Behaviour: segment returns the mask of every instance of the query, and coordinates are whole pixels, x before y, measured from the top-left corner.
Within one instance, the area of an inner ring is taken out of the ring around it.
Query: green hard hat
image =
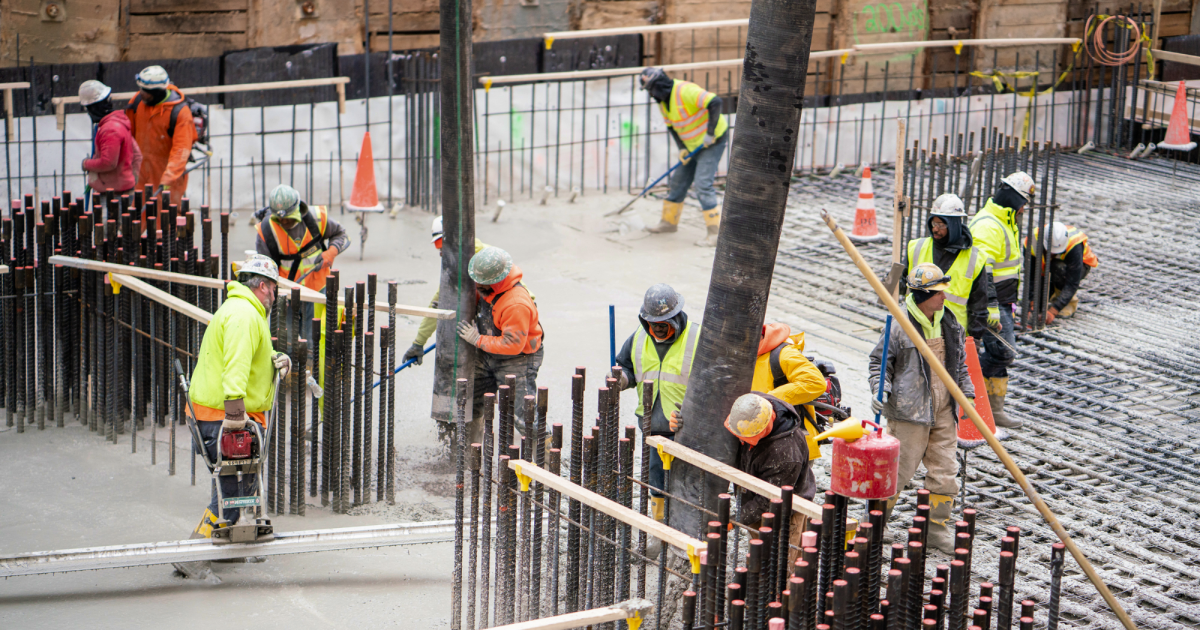
[[[272,215],[281,218],[285,218],[294,211],[298,209],[301,200],[298,191],[289,185],[282,184],[275,187],[270,194],[269,199],[269,207]]]
[[[509,275],[513,266],[512,257],[505,251],[497,247],[489,246],[475,254],[471,259],[468,270],[469,275],[478,285],[492,285],[500,283]]]

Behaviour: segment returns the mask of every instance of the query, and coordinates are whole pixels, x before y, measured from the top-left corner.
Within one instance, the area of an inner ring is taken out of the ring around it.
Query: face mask
[[[112,104],[111,99],[106,99],[88,106],[85,109],[93,123],[97,124],[106,116],[112,112]]]

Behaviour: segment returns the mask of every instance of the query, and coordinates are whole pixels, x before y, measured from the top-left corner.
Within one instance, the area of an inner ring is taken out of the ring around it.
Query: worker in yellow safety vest
[[[950,278],[949,285],[944,291],[946,309],[953,313],[961,327],[978,340],[985,335],[985,327],[999,330],[998,307],[990,276],[985,272],[986,255],[973,245],[972,236],[966,225],[965,207],[961,198],[951,192],[939,196],[933,202],[927,224],[929,236],[908,241],[906,253],[906,274],[911,274],[919,263],[933,262]]]
[[[658,103],[669,130],[679,149],[681,165],[671,175],[668,195],[664,202],[661,222],[647,230],[652,233],[668,233],[677,231],[683,204],[689,188],[694,184],[706,226],[706,237],[695,244],[699,246],[716,246],[721,213],[714,184],[715,177],[727,144],[728,120],[723,113],[723,99],[692,82],[669,78],[662,69],[652,67],[644,69],[640,78],[642,89],[647,91]]]
[[[1076,311],[1078,304],[1078,290],[1083,279],[1087,276],[1091,268],[1098,267],[1098,259],[1089,246],[1087,235],[1076,227],[1055,221],[1045,242],[1045,247],[1049,251],[1050,267],[1051,304],[1046,313],[1045,323],[1050,324],[1058,317],[1070,317]],[[1034,238],[1036,243],[1039,230],[1034,228]]]
[[[1007,428],[1019,428],[1022,422],[1008,418],[1004,410],[1008,379],[1007,368],[1016,358],[1013,307],[1018,297],[1019,280],[1023,255],[1019,232],[1019,219],[1027,203],[1031,201],[1035,190],[1034,181],[1026,172],[1018,171],[1004,177],[992,196],[970,222],[970,229],[974,244],[986,257],[986,271],[991,276],[998,308],[995,319],[989,312],[989,320],[998,319],[1001,329],[1000,335],[986,334],[979,348],[981,369],[996,425]]]

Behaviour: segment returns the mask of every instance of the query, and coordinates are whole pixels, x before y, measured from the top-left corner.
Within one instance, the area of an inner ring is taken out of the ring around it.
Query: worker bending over
[[[678,425],[678,413],[686,394],[696,347],[700,334],[700,324],[691,322],[684,310],[684,298],[669,285],[659,283],[647,289],[639,316],[640,327],[626,340],[616,358],[621,370],[618,382],[619,391],[636,385],[638,393],[637,409],[643,412],[644,387],[651,386],[653,399],[650,422],[650,435],[673,439]],[[662,461],[653,449],[650,453],[649,482],[651,486],[652,515],[656,520],[663,521],[664,501],[661,491],[665,489]],[[675,424],[669,417],[675,415]]]
[[[821,457],[819,447],[814,438],[818,432],[816,411],[811,403],[826,392],[827,382],[819,368],[803,354],[804,342],[804,333],[792,334],[789,326],[781,323],[767,323],[762,329],[751,389],[756,392],[765,393],[794,407],[799,413],[808,447],[808,457],[813,460]]]
[[[187,196],[188,177],[186,169],[197,134],[191,110],[182,91],[170,82],[167,72],[159,65],[144,68],[135,79],[140,90],[130,101],[125,111],[131,122],[131,132],[144,156],[138,181],[171,192],[173,199],[181,199]]]
[[[539,321],[538,310],[529,292],[522,283],[523,274],[507,252],[489,245],[472,257],[468,266],[468,274],[475,283],[479,300],[475,321],[461,321],[457,330],[460,337],[479,349],[475,359],[472,421],[468,428],[469,443],[482,442],[483,433],[482,416],[485,393],[496,393],[507,375],[515,375],[516,428],[523,436],[532,437],[528,431],[534,419],[525,417],[524,396],[537,394],[536,378],[543,360],[543,329]],[[438,428],[447,434],[454,428],[451,423],[440,423]]]
[[[1031,200],[1035,190],[1034,182],[1028,174],[1018,171],[1003,178],[993,195],[969,223],[974,245],[987,257],[986,268],[991,275],[998,308],[994,317],[989,307],[989,321],[999,321],[1001,329],[999,335],[985,334],[979,351],[982,374],[985,378],[987,391],[995,423],[998,427],[1019,428],[1022,423],[1007,416],[1004,410],[1008,379],[1007,367],[1016,359],[1013,307],[1018,298],[1019,280],[1023,256],[1019,233],[1019,221],[1026,204]]]
[[[716,173],[727,144],[728,121],[722,112],[723,100],[692,82],[669,78],[662,69],[653,67],[644,69],[640,77],[641,88],[649,93],[658,103],[671,135],[680,150],[681,164],[670,177],[669,192],[663,206],[662,219],[658,225],[647,229],[652,233],[667,233],[677,231],[684,200],[690,187],[694,184],[706,226],[706,237],[695,244],[703,246],[716,246],[721,214],[714,185]],[[689,159],[689,154],[698,149],[702,149]]]
[[[438,319],[427,317],[422,319],[412,345],[404,354],[401,359],[402,363],[412,360],[418,365],[423,364],[424,345],[436,330]],[[443,218],[439,216],[432,221],[432,237],[431,242],[440,253],[443,245]],[[476,237],[474,245],[474,253],[477,254],[488,246]],[[438,300],[440,292],[440,287],[435,293],[428,307],[432,309],[438,308]]]
[[[1087,235],[1075,227],[1056,221],[1052,224],[1051,235],[1045,245],[1049,252],[1050,270],[1051,304],[1045,315],[1045,323],[1050,324],[1058,317],[1070,317],[1076,311],[1078,304],[1078,290],[1082,281],[1092,269],[1098,266],[1098,259],[1089,246]],[[1038,233],[1035,228],[1035,240]]]
[[[882,400],[872,399],[872,410],[887,417],[887,432],[899,439],[901,446],[898,468],[897,494],[888,500],[886,522],[902,490],[911,482],[919,465],[924,464],[926,471],[924,486],[930,493],[928,545],[952,556],[954,549],[954,531],[950,526],[954,498],[958,493],[956,448],[958,409],[945,384],[933,376],[931,369],[898,322],[892,321],[890,338],[886,331],[870,354],[869,368],[871,392],[878,392],[881,357],[885,339],[889,340]],[[934,263],[919,263],[907,279],[908,294],[905,300],[909,319],[967,397],[974,399],[974,390],[966,367],[963,329],[954,317],[946,315],[943,306],[946,296],[944,292],[951,280]]]
[[[88,185],[93,191],[104,192],[112,189],[117,196],[130,193],[135,186],[143,159],[140,149],[132,136],[130,118],[122,111],[113,111],[110,87],[99,81],[89,80],[80,85],[79,92],[80,104],[84,108],[92,122],[94,131],[92,155],[82,161],[82,169],[88,176]]]

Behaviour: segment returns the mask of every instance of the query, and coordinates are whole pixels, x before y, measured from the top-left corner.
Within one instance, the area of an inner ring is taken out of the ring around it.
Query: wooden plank
[[[548,488],[555,490],[570,498],[583,502],[590,507],[610,516],[691,555],[698,555],[701,550],[707,548],[706,544],[666,525],[579,486],[560,476],[552,474],[525,460],[510,460],[508,466],[520,475],[524,475]]]
[[[146,283],[139,279],[128,275],[116,273],[110,273],[111,279],[123,287],[128,288],[201,323],[207,325],[211,322],[212,314],[171,295]]]
[[[202,13],[166,13],[147,15],[131,15],[129,23],[130,34],[208,33],[241,33],[247,31],[248,15],[244,10],[240,12]]]
[[[723,463],[671,440],[658,436],[646,437],[646,445],[655,448],[661,446],[663,451],[694,466],[762,496],[775,499],[781,498],[780,488],[746,473],[732,466]],[[822,512],[821,506],[798,496],[793,496],[793,510],[812,518],[821,518]]]
[[[553,40],[629,34],[639,34],[726,27],[747,27],[749,22],[748,18],[742,19],[695,22],[622,27],[573,31],[545,32],[543,37]]]
[[[456,311],[450,310],[411,306],[396,304],[395,309],[397,314],[431,318],[442,320],[455,319]],[[304,286],[295,283],[281,277],[278,283],[281,290],[290,290],[294,287],[300,289],[302,301],[325,304],[327,300],[325,295]],[[376,312],[390,312],[390,305],[386,302],[377,300],[373,306]],[[344,297],[339,295],[338,304],[342,306],[346,305]]]
[[[1170,14],[1162,14],[1158,34],[1160,38],[1188,35],[1191,25],[1191,17],[1190,13],[1174,13]]]
[[[178,34],[130,34],[129,61],[148,60],[169,58],[208,57],[221,55],[228,50],[234,50],[248,47],[248,36],[244,33]]]
[[[188,12],[192,13],[226,11],[247,11],[249,7],[249,0],[131,0],[129,9],[132,18],[138,14],[167,13],[175,13]]]
[[[598,70],[549,73],[538,73],[497,77],[479,77],[479,83],[486,86],[537,81],[556,81],[577,79],[588,80],[609,77],[635,75],[642,73],[643,67],[627,67]],[[743,58],[663,65],[658,67],[669,73],[712,68],[732,68],[741,66]],[[809,54],[810,60],[840,57],[844,54],[853,55],[856,51],[849,49],[818,51]]]
[[[614,606],[570,613],[547,618],[537,619],[506,625],[493,627],[492,630],[566,630],[585,627],[596,627],[605,622],[629,619],[635,617],[644,618],[651,608],[650,602],[646,600],[631,600]]]
[[[30,83],[26,82],[14,82],[10,83],[0,83],[0,90],[24,89],[28,89],[30,87]]]
[[[1151,52],[1155,59],[1159,61],[1167,61],[1179,63],[1195,66],[1200,66],[1200,56],[1191,55],[1154,49]]]
[[[393,24],[393,35],[402,35],[409,33],[427,34],[432,32],[436,34],[440,29],[440,13],[436,11],[427,12],[399,12],[395,14]],[[384,13],[378,23],[373,22],[372,40],[380,37],[385,43],[387,39],[387,17]]]
[[[953,47],[961,43],[965,47],[969,46],[986,47],[1002,47],[1073,44],[1079,42],[1079,38],[1014,38],[1012,39],[978,39],[944,40],[909,42],[895,42],[855,45],[854,49],[862,54],[888,51],[924,48]]]
[[[286,81],[225,85],[202,87],[190,87],[183,91],[187,95],[230,93],[262,90],[287,89],[332,85],[339,86],[350,82],[350,77],[328,77],[330,78],[308,79]],[[79,96],[54,97],[51,102],[56,106],[64,104],[79,102]],[[135,96],[138,92],[126,92],[124,93],[114,93],[110,96],[117,101],[126,100]]]

